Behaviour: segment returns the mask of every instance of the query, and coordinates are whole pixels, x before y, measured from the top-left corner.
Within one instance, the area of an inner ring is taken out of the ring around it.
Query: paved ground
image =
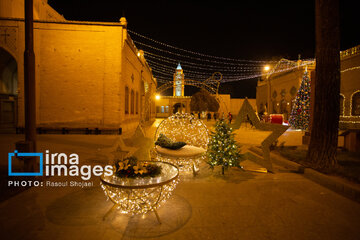
[[[233,169],[222,176],[219,169],[212,171],[203,163],[199,175],[195,178],[191,175],[183,175],[171,199],[164,204],[158,212],[163,222],[161,225],[157,223],[155,215],[151,213],[144,216],[127,216],[114,211],[105,220],[101,219],[112,205],[106,198],[99,185],[99,180],[93,177],[94,187],[86,188],[65,187],[61,188],[32,188],[19,194],[8,200],[0,203],[0,225],[1,239],[169,239],[358,239],[360,234],[360,204],[343,197],[297,174],[288,172],[279,166],[275,166],[275,174],[249,172]],[[66,136],[44,135],[39,137],[40,150],[49,149],[53,152],[78,152],[81,164],[106,164],[108,160],[106,155],[117,136],[82,136],[70,135]],[[1,156],[9,150],[9,144],[20,136],[8,135],[1,135]],[[63,176],[50,179],[64,181]],[[152,135],[154,127],[147,132]]]

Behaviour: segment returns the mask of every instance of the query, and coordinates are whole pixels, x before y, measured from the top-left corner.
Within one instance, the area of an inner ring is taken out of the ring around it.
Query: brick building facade
[[[35,76],[36,82],[37,126],[59,128],[122,128],[123,132],[132,131],[138,124],[140,120],[149,120],[155,117],[155,104],[151,97],[156,90],[156,80],[141,51],[137,49],[127,31],[127,22],[125,18],[121,18],[119,22],[90,22],[68,21],[53,9],[43,0],[34,0],[34,46],[36,70]],[[5,0],[0,0],[0,94],[1,98],[0,111],[1,117],[0,128],[24,127],[24,57],[24,1],[18,0],[9,1]]]

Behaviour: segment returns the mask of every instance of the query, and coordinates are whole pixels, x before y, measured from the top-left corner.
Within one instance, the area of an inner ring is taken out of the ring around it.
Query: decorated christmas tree
[[[296,96],[292,109],[289,120],[290,125],[295,128],[298,129],[306,130],[307,129],[309,125],[310,113],[310,94],[311,90],[310,81],[307,70],[305,70],[303,78],[299,89]]]
[[[235,166],[239,167],[239,164],[242,157],[242,154],[239,153],[238,147],[234,139],[234,135],[231,128],[226,123],[222,118],[216,122],[215,127],[215,132],[211,132],[211,137],[208,146],[207,154],[208,156],[208,163],[212,169],[216,166],[222,166],[222,174],[224,174],[224,170],[230,167]]]

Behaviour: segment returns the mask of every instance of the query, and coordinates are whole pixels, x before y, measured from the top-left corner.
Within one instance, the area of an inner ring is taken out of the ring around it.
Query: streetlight
[[[269,115],[272,111],[271,110],[271,102],[270,104],[271,98],[270,96],[271,92],[271,87],[270,83],[269,74],[270,67],[269,65],[265,65],[263,69],[267,74],[266,73],[267,89],[267,111]]]
[[[155,99],[158,100],[160,100],[161,97],[158,93],[156,96],[155,94]]]

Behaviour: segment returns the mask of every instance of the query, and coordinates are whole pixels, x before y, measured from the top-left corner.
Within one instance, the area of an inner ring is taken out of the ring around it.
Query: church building
[[[132,132],[140,122],[148,121],[155,118],[155,103],[152,97],[156,90],[157,83],[147,62],[144,57],[144,53],[135,46],[127,30],[127,22],[125,18],[121,18],[119,22],[68,21],[51,7],[46,0],[34,0],[34,38],[36,97],[36,119],[38,128],[64,129],[62,128],[75,129],[95,128],[107,130],[116,128],[123,133]],[[0,0],[0,131],[24,128],[24,36],[24,0]]]
[[[167,117],[177,112],[190,113],[190,106],[191,96],[184,96],[185,84],[185,76],[182,68],[179,62],[175,70],[173,77],[173,96],[159,96],[156,102],[156,117]]]

